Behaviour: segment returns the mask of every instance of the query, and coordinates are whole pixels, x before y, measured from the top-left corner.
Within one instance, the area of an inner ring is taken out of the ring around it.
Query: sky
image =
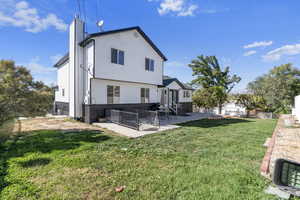
[[[41,80],[48,84],[56,84],[56,70],[52,65],[68,51],[68,27],[76,13],[81,13],[81,18],[87,22],[87,32],[92,33],[97,32],[96,21],[104,20],[104,31],[134,26],[140,26],[164,54],[168,59],[165,65],[165,75],[175,77],[184,82],[189,82],[193,79],[192,72],[188,64],[199,55],[216,55],[223,67],[230,66],[231,72],[240,76],[242,80],[233,91],[238,92],[244,92],[248,82],[252,81],[257,77],[266,73],[274,66],[287,63],[293,63],[295,67],[300,67],[300,0],[287,0],[283,1],[275,0],[0,0],[0,59],[10,59],[15,61],[17,65],[23,65],[29,69],[36,80]]]

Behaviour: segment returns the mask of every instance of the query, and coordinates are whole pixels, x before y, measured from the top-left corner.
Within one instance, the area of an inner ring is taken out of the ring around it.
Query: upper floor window
[[[65,94],[65,89],[62,89],[62,95],[64,98]]]
[[[150,93],[149,95],[150,91],[149,88],[141,88],[141,103],[149,103],[149,99]]]
[[[145,70],[148,71],[154,71],[154,60],[152,59],[146,58],[145,61]]]
[[[114,86],[108,85],[107,88],[107,104],[118,104],[120,101],[120,86]]]
[[[117,64],[124,65],[124,51],[112,48],[111,51],[111,62]]]

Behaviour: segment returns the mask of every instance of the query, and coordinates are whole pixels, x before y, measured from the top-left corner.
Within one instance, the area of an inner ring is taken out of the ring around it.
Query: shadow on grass
[[[209,128],[223,126],[227,126],[232,124],[243,123],[249,123],[253,122],[245,119],[218,119],[214,120],[204,119],[200,119],[202,120],[194,121],[193,121],[185,123],[180,124],[180,126],[185,127],[192,127]]]
[[[65,131],[57,130],[38,130],[40,131],[25,132],[17,134],[4,140],[0,141],[0,194],[2,190],[10,184],[5,178],[7,174],[8,166],[8,160],[12,158],[24,156],[27,153],[32,153],[36,152],[47,153],[51,152],[55,150],[68,150],[75,149],[81,146],[82,142],[89,143],[96,143],[103,142],[110,139],[110,137],[105,135],[100,131],[85,131],[63,130]],[[51,161],[51,159],[43,158],[38,158],[18,163],[24,168],[41,166],[49,164]]]
[[[0,125],[0,149],[1,151],[1,146],[4,142],[5,141],[12,135],[10,134],[14,132],[13,131],[15,124],[19,127],[20,125],[20,123],[17,119],[16,121],[12,120],[9,120]]]
[[[23,168],[27,168],[39,166],[43,166],[49,164],[52,160],[48,158],[38,158],[36,159],[31,159],[27,161],[23,162],[19,162],[19,163]]]

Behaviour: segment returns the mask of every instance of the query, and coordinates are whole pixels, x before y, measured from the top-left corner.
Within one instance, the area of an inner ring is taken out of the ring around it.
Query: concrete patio
[[[156,133],[162,131],[180,128],[180,124],[179,126],[178,124],[201,119],[205,118],[210,117],[213,115],[209,113],[189,113],[189,116],[171,116],[170,119],[162,120],[160,122],[160,128],[158,129],[154,129],[144,130],[140,131],[133,129],[120,125],[114,123],[106,122],[97,123],[93,123],[93,125],[110,130],[124,136],[126,136],[130,138],[136,138],[147,135]]]

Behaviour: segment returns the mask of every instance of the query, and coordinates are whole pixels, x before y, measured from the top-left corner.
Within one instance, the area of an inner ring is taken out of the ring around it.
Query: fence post
[[[158,126],[160,129],[160,124],[159,113],[160,112],[156,111],[156,119],[158,122]]]
[[[139,117],[139,113],[137,111],[136,117],[137,115],[137,130],[140,131]]]

